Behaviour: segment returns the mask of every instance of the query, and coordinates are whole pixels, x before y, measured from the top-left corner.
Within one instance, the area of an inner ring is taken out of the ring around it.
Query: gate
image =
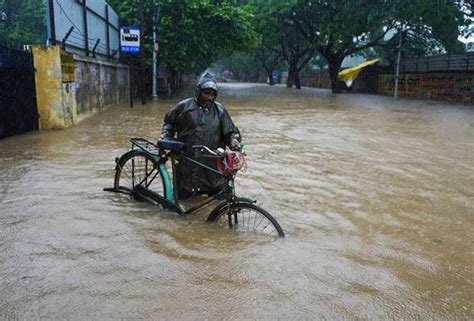
[[[0,138],[16,135],[34,130],[38,130],[38,115],[36,102],[35,83],[35,78],[32,54],[28,52],[8,48],[0,45]]]

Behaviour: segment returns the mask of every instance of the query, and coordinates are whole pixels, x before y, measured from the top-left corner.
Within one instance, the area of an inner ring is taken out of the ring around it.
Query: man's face
[[[198,102],[200,106],[205,107],[210,107],[212,103],[216,97],[216,94],[214,90],[212,89],[205,89],[201,91]]]

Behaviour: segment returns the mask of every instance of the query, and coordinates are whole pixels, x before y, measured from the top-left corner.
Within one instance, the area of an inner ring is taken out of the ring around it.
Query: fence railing
[[[449,54],[433,56],[405,59],[400,62],[400,73],[416,73],[439,72],[457,72],[474,71],[474,52],[466,52],[468,53],[456,54]]]
[[[38,129],[38,116],[35,89],[35,70],[33,64],[33,59],[31,53],[10,48],[5,47],[0,45],[0,139],[6,137],[24,133]]]

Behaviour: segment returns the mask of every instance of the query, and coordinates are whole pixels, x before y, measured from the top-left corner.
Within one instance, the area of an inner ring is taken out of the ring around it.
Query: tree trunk
[[[272,69],[267,69],[266,73],[269,80],[269,85],[274,85],[274,82],[272,73]]]
[[[289,66],[288,76],[287,83],[287,88],[292,88],[293,84],[294,84],[296,79],[295,80],[295,75],[297,75],[297,69],[295,64],[291,63]]]
[[[259,71],[255,71],[253,77],[253,82],[257,83],[259,81],[260,77],[260,73]]]
[[[296,89],[301,89],[301,85],[300,81],[299,72],[298,70],[295,70],[294,75],[294,80]]]
[[[170,78],[171,82],[170,80],[171,87],[172,89],[176,89],[177,87],[177,72],[175,70],[171,70],[170,73]]]
[[[330,80],[331,81],[331,85],[332,93],[340,93],[342,92],[342,88],[339,84],[338,73],[342,63],[343,58],[345,57],[336,57],[331,59],[327,59],[328,63]]]

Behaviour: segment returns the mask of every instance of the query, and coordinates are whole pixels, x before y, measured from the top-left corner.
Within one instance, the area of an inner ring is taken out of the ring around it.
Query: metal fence
[[[466,52],[468,53],[456,54],[449,54],[433,56],[414,58],[402,60],[400,63],[400,73],[418,73],[441,72],[459,72],[474,71],[474,52]]]
[[[39,129],[38,128],[38,117],[35,88],[35,78],[32,55],[28,52],[8,48],[0,45],[0,138],[11,136]]]

